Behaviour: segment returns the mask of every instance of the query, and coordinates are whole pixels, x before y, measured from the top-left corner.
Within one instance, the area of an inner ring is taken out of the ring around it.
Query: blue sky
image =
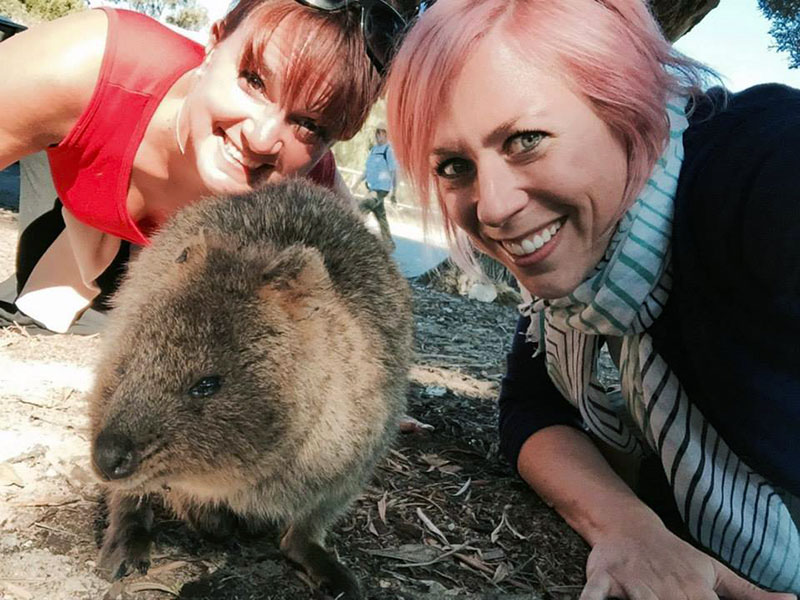
[[[734,91],[745,88],[757,83],[773,81],[784,83],[800,88],[800,69],[789,70],[788,58],[770,47],[773,42],[769,32],[769,22],[759,11],[756,0],[720,0],[720,5],[689,33],[676,43],[676,47],[682,52],[711,66],[722,75],[727,86]],[[220,17],[226,10],[230,0],[199,0],[207,9],[212,20]]]
[[[719,6],[710,12],[706,18],[675,45],[678,50],[709,65],[722,75],[725,83],[734,92],[758,83],[769,82],[780,82],[800,88],[800,69],[788,69],[789,62],[786,54],[777,52],[771,47],[773,40],[769,33],[770,22],[759,11],[756,0],[721,0]]]

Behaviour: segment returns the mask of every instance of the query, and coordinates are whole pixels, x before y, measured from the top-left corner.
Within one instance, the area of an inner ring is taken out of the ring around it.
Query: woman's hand
[[[587,561],[587,582],[579,600],[604,600],[611,598],[630,600],[715,600],[722,598],[729,600],[796,600],[796,595],[766,592],[739,576],[716,560],[674,535],[656,519],[633,519],[624,523],[621,529],[601,535],[597,538]]]
[[[640,501],[611,468],[592,441],[582,432],[567,426],[556,425],[537,431],[524,444],[517,459],[519,472],[547,503],[553,506],[592,547],[587,563],[587,583],[579,600],[605,600],[613,598],[629,600],[796,600],[795,595],[765,592],[739,576],[716,560],[672,534],[653,511]]]

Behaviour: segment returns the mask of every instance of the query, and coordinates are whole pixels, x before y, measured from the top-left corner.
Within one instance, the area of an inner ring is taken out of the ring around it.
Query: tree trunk
[[[718,6],[720,0],[651,0],[651,9],[660,24],[665,36],[673,42],[688,32],[707,15],[710,11]]]

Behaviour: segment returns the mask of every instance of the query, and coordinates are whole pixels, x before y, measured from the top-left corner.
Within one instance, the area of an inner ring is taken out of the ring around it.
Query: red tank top
[[[152,225],[142,222],[134,223],[127,210],[127,198],[133,161],[148,125],[157,107],[169,89],[181,75],[200,64],[205,56],[203,47],[142,14],[126,10],[102,8],[109,20],[106,47],[97,84],[90,102],[67,137],[56,146],[47,150],[54,184],[62,203],[77,219],[94,228],[140,245],[147,245]],[[307,177],[327,187],[332,187],[335,176],[335,160],[329,151]]]

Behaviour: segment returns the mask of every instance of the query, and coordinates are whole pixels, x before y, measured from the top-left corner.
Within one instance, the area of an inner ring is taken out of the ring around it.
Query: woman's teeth
[[[223,153],[230,161],[250,169],[255,169],[261,166],[259,162],[246,159],[242,153],[235,146],[229,142],[227,138],[223,138],[222,149]]]
[[[525,238],[518,242],[512,242],[506,241],[502,242],[503,247],[511,254],[517,256],[522,256],[530,254],[540,249],[550,241],[561,227],[563,221],[559,221]]]

